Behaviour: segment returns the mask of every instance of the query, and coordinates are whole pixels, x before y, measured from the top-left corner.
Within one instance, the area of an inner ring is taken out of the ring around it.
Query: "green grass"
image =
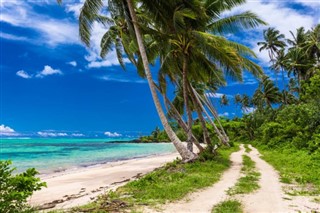
[[[251,158],[246,155],[243,155],[243,166],[241,170],[241,171],[244,175],[243,177],[239,178],[238,182],[236,183],[234,187],[231,188],[226,192],[230,195],[241,194],[245,194],[250,193],[260,188],[258,181],[260,176],[260,172],[256,172],[255,166],[255,162],[251,160]]]
[[[301,186],[295,191],[291,192],[292,195],[297,194],[316,195],[320,195],[320,153],[316,153],[310,154],[304,150],[288,149],[283,148],[270,150],[268,149],[263,149],[258,147],[260,152],[263,154],[262,158],[272,165],[274,168],[280,172],[281,180],[282,182],[287,183],[299,184]]]
[[[156,170],[137,180],[131,182],[119,188],[114,192],[109,193],[103,196],[94,204],[90,204],[86,206],[75,209],[75,211],[80,211],[83,209],[89,209],[93,212],[107,212],[100,209],[106,209],[111,206],[103,207],[107,203],[111,204],[115,201],[120,201],[124,202],[127,209],[134,211],[138,206],[145,205],[151,205],[163,203],[180,199],[189,193],[205,187],[210,186],[219,180],[223,172],[230,167],[230,162],[229,157],[232,152],[236,151],[240,148],[237,146],[228,149],[220,148],[217,156],[213,160],[201,161],[199,160],[195,162],[185,164],[177,160],[171,163],[169,163],[165,166]],[[92,210],[93,206],[96,210]]]
[[[213,213],[241,213],[243,212],[242,207],[240,202],[236,200],[228,200],[223,202],[222,202],[217,205],[213,207],[212,212]]]
[[[176,161],[167,165],[163,168],[157,170],[136,181],[131,182],[119,189],[119,192],[126,194],[130,194],[135,201],[136,202],[151,203],[155,202],[160,203],[164,203],[167,201],[171,201],[183,198],[186,194],[201,188],[203,188],[211,185],[219,180],[223,171],[230,167],[229,155],[236,149],[221,149],[218,156],[213,160],[201,162],[200,160],[193,163],[186,164]]]
[[[247,145],[249,144],[244,144],[245,152],[249,153],[250,152],[253,150]]]

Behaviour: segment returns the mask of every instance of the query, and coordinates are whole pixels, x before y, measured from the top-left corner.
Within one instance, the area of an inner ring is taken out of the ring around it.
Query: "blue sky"
[[[1,72],[1,97],[0,136],[13,137],[103,137],[135,136],[148,133],[156,126],[161,126],[146,82],[137,75],[134,66],[127,63],[127,68],[124,72],[118,64],[116,56],[112,51],[103,61],[99,56],[101,36],[108,28],[97,24],[93,27],[92,44],[90,48],[84,47],[79,40],[77,20],[83,0],[77,1],[65,0],[62,6],[57,5],[55,0],[0,0],[1,14],[0,18],[1,60],[0,66]],[[320,4],[318,0],[270,1],[257,1],[251,1],[225,14],[250,10],[256,13],[272,27],[276,27],[289,38],[289,31],[303,26],[308,30],[320,21]],[[244,83],[229,82],[228,86],[220,89],[213,99],[220,114],[230,117],[241,115],[241,111],[232,104],[221,108],[218,103],[218,99],[223,93],[231,97],[235,94],[240,93],[252,94],[257,85],[257,81],[248,73],[244,73]],[[225,35],[230,39],[238,41],[251,47],[257,54],[259,58],[258,63],[265,68],[266,72],[270,73],[267,68],[269,59],[266,52],[259,52],[256,43],[262,39],[262,31],[265,27],[236,35]],[[156,75],[158,65],[151,69]]]

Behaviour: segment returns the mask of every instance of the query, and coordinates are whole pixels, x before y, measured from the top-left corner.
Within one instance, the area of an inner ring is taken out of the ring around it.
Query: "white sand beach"
[[[175,159],[179,156],[178,153],[172,153],[170,154],[166,154],[134,159],[114,162],[75,170],[67,171],[59,173],[55,173],[41,177],[41,180],[47,182],[47,188],[44,188],[40,191],[35,192],[29,201],[32,206],[41,206],[44,208],[69,208],[85,204],[92,200],[100,194],[108,190],[117,188],[130,180],[133,180],[140,176],[145,174]]]

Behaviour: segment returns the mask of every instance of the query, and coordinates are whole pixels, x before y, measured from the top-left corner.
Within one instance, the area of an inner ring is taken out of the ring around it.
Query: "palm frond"
[[[219,34],[226,33],[235,33],[242,29],[250,29],[255,28],[261,25],[266,25],[267,23],[262,20],[255,14],[251,12],[247,11],[246,12],[239,14],[223,18],[221,18],[215,21],[215,20],[207,26],[208,30],[214,33],[221,33]]]
[[[90,41],[92,26],[94,22],[95,21],[96,21],[101,9],[103,6],[103,1],[101,0],[86,0],[82,8],[81,7],[81,12],[79,18],[79,33],[81,41],[85,44],[85,45],[90,46]]]

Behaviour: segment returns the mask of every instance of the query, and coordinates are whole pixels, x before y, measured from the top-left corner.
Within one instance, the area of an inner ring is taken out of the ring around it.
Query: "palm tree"
[[[156,86],[160,91],[163,94],[165,106],[168,113],[168,116],[174,118],[178,123],[180,127],[184,130],[187,135],[189,130],[188,125],[184,122],[182,118],[183,110],[183,99],[181,93],[181,89],[177,91],[176,90],[176,95],[172,102],[169,99],[166,94],[162,92],[160,88]],[[201,153],[204,149],[200,144],[195,136],[192,133],[190,141],[191,145],[195,144]],[[204,140],[205,142],[210,141],[209,135],[204,131],[207,131],[206,127],[203,126],[203,122],[204,120],[205,119],[201,118],[201,114],[199,114],[199,118],[200,121],[203,128],[204,134]],[[196,109],[198,113],[199,113],[197,107]]]
[[[154,139],[157,139],[161,132],[160,128],[158,126],[154,129],[156,130],[153,130],[151,134]]]
[[[298,90],[300,95],[301,87],[301,80],[308,80],[315,72],[319,67],[320,45],[320,25],[317,25],[315,28],[305,33],[305,28],[301,27],[297,29],[295,34],[290,31],[291,35],[292,35],[293,39],[288,39],[287,42],[292,46],[288,50],[285,59],[286,69],[288,70],[289,74],[292,73],[296,76],[298,84]]]
[[[283,34],[280,34],[280,31],[275,29],[276,28],[268,28],[268,29],[263,31],[264,41],[262,42],[258,42],[257,44],[262,47],[258,50],[260,51],[264,50],[268,50],[268,53],[270,60],[272,63],[274,65],[276,58],[280,53],[280,50],[284,48],[286,45],[284,38],[285,38]],[[277,81],[277,69],[275,69],[276,83]]]
[[[167,68],[166,72],[171,79],[177,79],[177,77],[182,80],[186,110],[188,111],[187,83],[193,79],[197,82],[204,83],[209,86],[213,78],[220,76],[224,69],[226,74],[230,75],[237,79],[241,79],[241,71],[245,69],[257,74],[261,73],[260,67],[245,57],[245,55],[255,56],[249,48],[227,40],[221,36],[221,32],[228,32],[236,30],[240,28],[251,28],[265,23],[255,15],[249,12],[227,18],[220,19],[221,13],[243,3],[243,0],[233,0],[222,2],[213,0],[199,1],[201,0],[183,1],[142,1],[138,9],[132,0],[110,0],[109,5],[113,6],[113,11],[121,11],[116,14],[125,18],[126,24],[126,31],[122,35],[128,35],[128,39],[121,39],[125,37],[120,36],[121,42],[126,53],[129,59],[135,63],[139,71],[143,67],[144,75],[147,79],[156,108],[165,130],[175,146],[184,160],[191,160],[195,158],[195,154],[187,150],[174,133],[167,120],[160,104],[157,92],[153,83],[149,66],[150,59],[153,60],[157,54],[160,57],[162,68]],[[85,0],[79,19],[80,33],[83,42],[88,45],[90,40],[92,24],[96,21],[104,22],[106,20],[99,13],[103,5],[102,0]],[[110,38],[116,45],[119,44],[116,37],[106,35],[106,42]],[[113,32],[119,33],[123,32],[121,28]],[[106,50],[110,49],[108,45],[102,45]],[[216,35],[208,33],[207,30],[217,34]],[[167,63],[171,61],[175,59],[175,63]],[[146,52],[146,44],[149,48]],[[174,65],[171,69],[169,65]],[[189,126],[193,122],[188,122]],[[131,43],[127,42],[131,39]]]
[[[282,90],[281,94],[281,98],[280,101],[282,104],[283,105],[289,105],[297,103],[297,100],[295,96],[290,92],[286,90]]]
[[[221,106],[225,106],[229,105],[229,101],[227,96],[224,94],[223,94],[220,99],[220,102]]]
[[[271,70],[272,68],[275,72],[279,72],[281,69],[282,77],[282,83],[284,88],[285,86],[285,80],[284,71],[286,68],[286,58],[285,49],[283,48],[279,50],[277,54],[273,64],[272,63]]]
[[[306,50],[306,52],[311,56],[309,57],[314,57],[316,61],[316,66],[319,67],[320,67],[320,24],[318,24],[318,25],[309,31],[307,33],[307,37],[305,42],[304,47]]]
[[[283,34],[280,34],[280,31],[275,29],[276,28],[268,28],[268,29],[263,31],[264,40],[266,41],[256,43],[262,47],[258,50],[260,51],[264,50],[268,50],[269,57],[271,61],[274,61],[275,57],[278,53],[279,50],[284,48],[286,45],[284,38],[285,38]]]
[[[246,28],[254,27],[264,23],[253,14],[249,12],[221,19],[220,14],[226,10],[242,3],[242,1],[232,1],[221,4],[216,1],[212,1],[206,0],[201,8],[201,1],[189,1],[193,3],[188,4],[184,1],[174,1],[164,2],[160,1],[152,2],[154,9],[149,11],[154,20],[157,20],[157,26],[162,26],[153,30],[157,31],[159,36],[155,36],[155,41],[152,48],[159,48],[161,63],[162,64],[160,72],[166,74],[175,82],[182,82],[185,111],[188,116],[189,130],[191,129],[191,120],[187,85],[198,83],[205,84],[210,90],[213,80],[221,82],[220,84],[224,81],[223,70],[226,70],[226,74],[231,76],[237,79],[241,79],[241,73],[242,69],[246,69],[256,74],[261,72],[260,68],[243,56],[245,54],[254,55],[250,49],[236,43],[227,40],[221,36],[221,32],[228,32],[239,29],[242,25]],[[164,11],[159,12],[159,8],[165,8]],[[207,33],[207,30],[217,34]],[[199,4],[199,8],[193,6]],[[207,17],[202,15],[207,13]]]
[[[245,94],[244,94],[241,96],[240,94],[236,94],[234,98],[234,101],[236,105],[240,105],[241,106],[241,110],[244,112],[248,112],[251,106],[251,102],[252,102],[249,96]]]
[[[293,39],[287,39],[288,45],[289,43],[292,47],[288,48],[291,49],[295,48],[299,47],[297,48],[302,48],[304,45],[306,41],[307,37],[306,38],[306,33],[304,27],[299,27],[301,28],[296,29],[296,34],[294,34],[291,30],[290,33],[291,34]]]
[[[261,81],[259,85],[259,87],[255,92],[253,96],[253,103],[259,108],[257,109],[261,109],[264,107],[272,108],[272,104],[279,103],[281,98],[281,94],[279,91],[278,87],[276,87],[272,81],[266,76],[264,76]]]
[[[302,80],[306,80],[308,79],[310,70],[314,67],[314,59],[310,59],[310,58],[306,56],[306,53],[304,49],[299,47],[291,47],[285,57],[285,65],[289,75],[292,73],[296,76],[298,84],[299,92],[300,93],[301,82]]]
[[[240,94],[236,94],[234,97],[234,103],[236,104],[240,104],[242,99]]]
[[[166,118],[162,108],[155,88],[153,84],[153,80],[152,78],[147,55],[138,23],[138,19],[137,19],[132,0],[127,0],[128,6],[132,20],[137,40],[138,45],[146,75],[153,99],[158,113],[161,121],[170,139],[171,139],[177,150],[180,154],[182,158],[186,161],[195,160],[193,159],[197,156],[192,152],[191,152],[187,149],[184,146],[174,132],[168,122]]]
[[[135,6],[132,0],[117,0],[112,1],[110,0],[108,5],[112,5],[119,14],[127,19],[126,22],[129,25],[133,25],[134,34],[131,32],[131,39],[134,39],[137,43],[138,48],[144,70],[150,89],[158,114],[166,132],[184,161],[190,161],[196,158],[196,155],[188,150],[181,142],[172,129],[167,120],[162,108],[155,88],[153,82],[149,65],[149,62],[144,44],[143,37],[141,33],[140,26],[138,25],[139,21],[135,10]],[[96,21],[104,22],[105,21],[101,15],[99,15],[101,9],[104,5],[102,0],[86,0],[83,5],[79,19],[79,31],[81,40],[88,46],[90,45],[90,41],[92,25]],[[129,55],[129,59],[132,59],[132,52],[128,51]],[[105,48],[105,53],[107,53],[110,48]],[[58,0],[59,4],[63,0]],[[124,50],[128,47],[124,45]],[[109,47],[107,44],[103,46]],[[124,44],[122,41],[122,45]]]

